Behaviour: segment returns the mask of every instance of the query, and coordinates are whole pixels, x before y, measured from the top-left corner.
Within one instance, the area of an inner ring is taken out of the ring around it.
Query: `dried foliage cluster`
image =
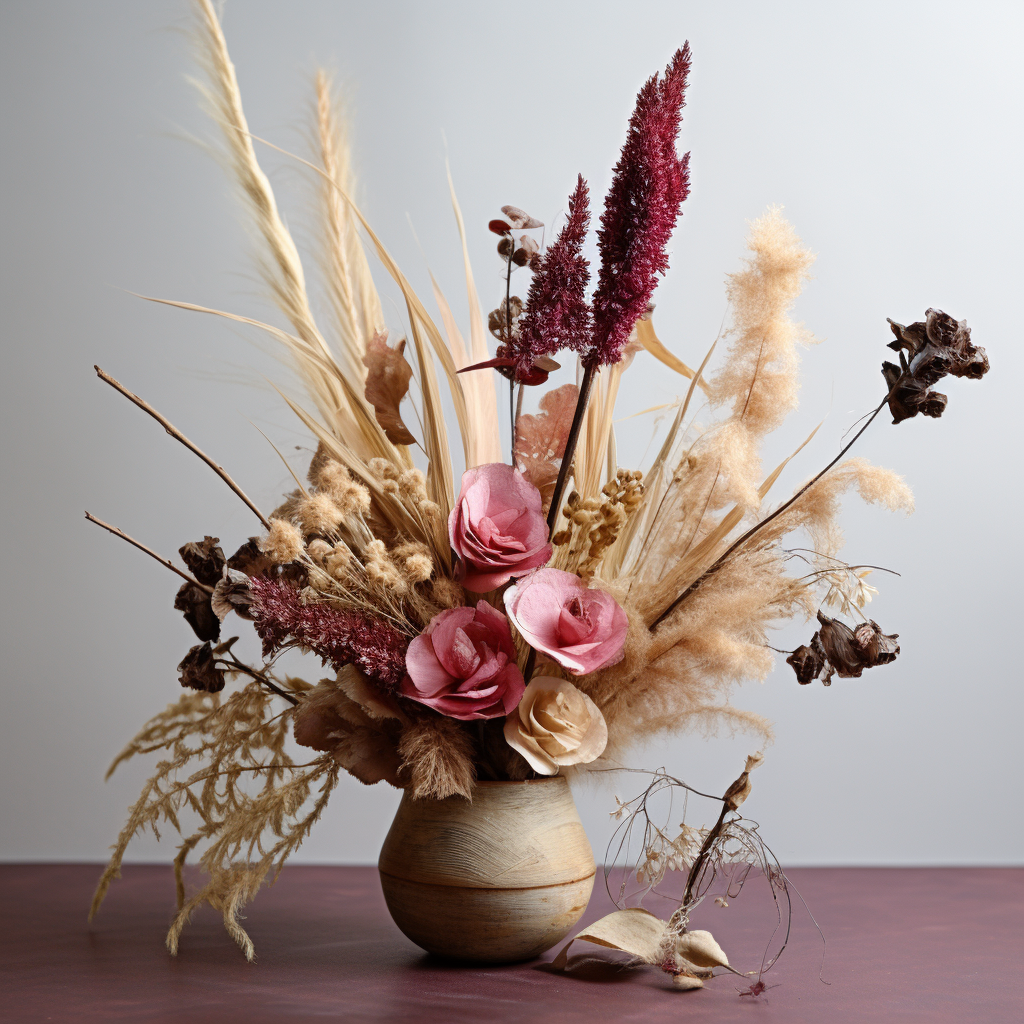
[[[883,364],[886,395],[835,460],[778,505],[767,497],[791,458],[766,473],[759,456],[763,441],[797,405],[799,348],[814,340],[790,315],[814,259],[777,208],[751,224],[748,260],[727,282],[732,318],[724,359],[709,371],[715,345],[693,370],[658,339],[651,319],[653,291],[668,265],[667,244],[689,193],[688,158],[675,152],[691,58],[687,45],[640,92],[596,234],[600,261],[593,290],[583,249],[590,223],[590,191],[581,175],[569,200],[567,222],[545,250],[539,220],[510,205],[493,221],[505,293],[486,319],[480,312],[459,205],[451,195],[462,241],[469,309],[467,341],[435,281],[439,327],[357,207],[345,128],[325,75],[316,76],[316,158],[298,160],[318,187],[321,210],[320,280],[326,302],[313,301],[306,271],[257,158],[224,38],[209,0],[196,0],[208,104],[223,133],[224,152],[260,243],[260,269],[287,327],[177,301],[170,304],[240,322],[269,334],[289,357],[307,397],[284,397],[317,446],[307,471],[279,506],[265,515],[224,470],[148,404],[101,370],[99,374],[210,465],[257,516],[262,526],[228,558],[214,536],[180,549],[185,570],[99,520],[185,578],[174,601],[200,640],[178,665],[185,696],[151,721],[118,759],[159,751],[162,758],[130,816],[96,896],[96,909],[133,835],[165,824],[179,831],[179,910],[167,940],[173,950],[188,915],[203,901],[222,910],[227,928],[252,957],[238,911],[308,833],[344,769],[365,783],[388,782],[423,798],[470,797],[477,778],[510,779],[623,765],[630,746],[662,732],[737,726],[770,737],[769,722],[730,703],[735,683],[765,677],[775,664],[769,630],[790,618],[818,616],[819,630],[789,658],[800,682],[853,676],[895,658],[900,648],[862,612],[873,591],[862,567],[841,560],[840,499],[850,489],[893,510],[913,507],[901,477],[845,454],[885,405],[900,419],[941,413],[947,400],[929,389],[944,375],[980,377],[989,365],[964,323],[931,309],[922,323],[893,327],[901,365]],[[680,374],[683,392],[655,458],[644,468],[617,466],[613,419],[620,382],[642,352]],[[646,835],[642,877],[654,885],[668,867],[688,866],[691,875],[674,930],[701,895],[707,865],[725,865],[734,845],[766,862],[754,832],[724,816],[739,803],[726,794],[718,831]],[[369,266],[374,255],[405,300],[406,336],[392,339]],[[330,674],[314,684],[281,676],[275,660],[291,647],[317,655]],[[263,663],[243,663],[220,633],[233,618],[251,621],[263,645]],[[577,382],[542,392],[537,413],[522,413],[524,388],[544,386],[563,349],[577,361]],[[503,462],[495,371],[508,385],[512,459]],[[210,880],[189,897],[180,870],[194,850]],[[453,408],[466,470],[458,487],[444,413]],[[316,754],[296,765],[284,746],[289,735]],[[823,602],[859,622],[851,626],[820,611]],[[525,300],[511,292],[518,276],[529,276]]]

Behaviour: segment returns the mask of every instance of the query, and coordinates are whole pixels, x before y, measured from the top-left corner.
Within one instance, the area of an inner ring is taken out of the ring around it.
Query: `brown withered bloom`
[[[890,393],[888,401],[894,424],[921,414],[935,418],[941,417],[947,403],[947,395],[930,390],[932,386],[947,375],[979,379],[989,370],[989,361],[984,348],[973,345],[970,340],[971,332],[965,321],[957,321],[943,311],[929,308],[926,312],[926,320],[905,326],[889,320],[895,339],[888,347],[899,353],[900,365],[885,361],[882,367],[883,376]]]
[[[175,609],[182,611],[186,620],[201,641],[214,641],[220,638],[220,617],[213,611],[210,593],[192,583],[185,583],[178,590],[174,603]],[[219,546],[219,538],[205,536],[202,542],[189,542],[178,550],[181,558],[200,584],[210,587],[214,586],[220,581],[226,561],[223,551]]]
[[[249,585],[249,577],[242,572],[225,567],[222,578],[218,581],[211,596],[211,609],[222,622],[232,610],[244,619],[252,620],[253,617],[249,609],[252,602],[252,597]]]
[[[274,563],[260,548],[257,537],[251,537],[226,561],[226,567],[231,570],[236,570],[248,576],[261,575],[267,575],[272,571]]]
[[[211,594],[192,583],[184,583],[179,589],[175,597],[174,608],[182,612],[186,621],[193,630],[198,639],[205,641],[214,641],[220,638],[220,620],[213,610],[211,602]]]
[[[206,643],[192,647],[177,667],[181,685],[200,691],[215,693],[221,691],[225,685],[225,670],[217,666],[217,659],[211,644],[208,640]]]
[[[198,581],[209,586],[214,586],[220,579],[226,561],[223,550],[219,546],[219,537],[205,536],[202,542],[190,542],[179,548],[179,554],[186,565]]]
[[[864,669],[890,663],[895,660],[900,651],[897,634],[885,635],[875,621],[869,620],[852,628],[837,619],[833,619],[818,611],[817,616],[820,627],[813,636],[810,645],[797,648],[786,661],[793,666],[801,685],[820,677],[824,685],[830,685],[833,674],[843,678],[859,678]]]

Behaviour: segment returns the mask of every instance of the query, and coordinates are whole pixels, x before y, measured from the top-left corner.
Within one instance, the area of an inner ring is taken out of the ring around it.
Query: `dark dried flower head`
[[[215,693],[221,691],[225,685],[225,671],[217,666],[217,659],[210,642],[192,647],[177,667],[181,685],[200,691]]]
[[[223,577],[217,584],[211,597],[211,609],[222,622],[232,609],[242,618],[252,620],[252,615],[249,609],[252,601],[248,576],[241,572],[225,567]]]
[[[894,424],[913,417],[919,413],[935,418],[941,417],[947,403],[947,396],[929,389],[946,375],[979,379],[989,370],[989,361],[984,348],[973,345],[970,340],[971,332],[965,321],[957,321],[941,310],[927,309],[925,321],[904,326],[889,319],[889,323],[896,339],[887,346],[900,354],[900,365],[885,361],[881,369],[890,393],[888,401]]]
[[[260,548],[258,538],[250,537],[226,562],[227,568],[241,572],[248,576],[265,575],[273,569],[274,563]]]
[[[819,630],[813,635],[810,645],[798,648],[786,661],[794,667],[799,682],[805,684],[820,677],[824,685],[830,685],[833,673],[842,678],[859,678],[864,669],[893,662],[899,654],[898,634],[885,635],[875,621],[869,620],[853,629],[839,620],[831,618],[818,611]]]
[[[410,639],[384,620],[361,612],[341,610],[322,604],[303,604],[298,589],[283,582],[256,576],[249,581],[253,600],[250,609],[257,633],[263,639],[264,657],[288,645],[309,649],[336,670],[353,663],[365,674],[386,689],[395,689],[405,675],[405,652]]]
[[[209,586],[214,586],[220,578],[225,562],[225,555],[219,546],[219,538],[206,536],[202,542],[190,542],[180,548],[179,553],[186,565],[198,581]]]
[[[518,207],[507,205],[501,208],[512,227],[518,230],[531,229],[535,229],[543,227],[543,223],[537,219],[532,217]]]
[[[817,678],[825,667],[827,660],[824,649],[821,644],[818,633],[814,633],[811,644],[798,647],[786,660],[794,669],[799,683],[805,685]]]
[[[184,583],[176,594],[174,605],[176,610],[182,611],[186,620],[200,640],[209,641],[220,639],[220,620],[213,610],[211,603],[211,595],[200,587],[192,583]]]
[[[669,267],[666,247],[689,189],[688,154],[678,159],[675,149],[690,62],[689,43],[675,53],[662,78],[655,74],[641,89],[605,204],[598,236],[602,263],[594,299],[594,340],[582,359],[588,367],[617,362],[637,320],[644,315],[659,276]]]

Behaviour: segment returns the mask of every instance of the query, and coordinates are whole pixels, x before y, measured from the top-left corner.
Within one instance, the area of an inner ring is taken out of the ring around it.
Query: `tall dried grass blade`
[[[319,192],[322,212],[321,225],[323,240],[322,263],[345,371],[355,381],[364,382],[366,373],[363,361],[367,339],[384,327],[382,309],[358,231],[346,204],[326,180],[321,179]],[[327,176],[344,184],[347,191],[354,192],[355,184],[345,123],[336,112],[338,105],[328,74],[319,69],[315,77],[317,139],[320,158]]]
[[[636,326],[638,339],[645,349],[667,366],[683,376],[695,380],[699,377],[699,371],[694,371],[674,355],[660,340],[654,331],[653,324],[650,320],[641,319]],[[707,385],[702,380],[700,386],[705,392],[709,391]]]

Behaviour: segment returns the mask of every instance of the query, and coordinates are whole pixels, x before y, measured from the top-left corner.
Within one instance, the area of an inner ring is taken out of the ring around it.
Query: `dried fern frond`
[[[284,748],[296,709],[276,713],[273,695],[254,679],[222,702],[219,694],[189,693],[150,720],[114,761],[111,769],[133,756],[162,749],[167,752],[135,802],[113,848],[113,854],[97,885],[90,911],[90,919],[97,913],[112,882],[119,877],[124,856],[132,838],[149,829],[159,838],[162,825],[173,827],[183,838],[174,862],[179,911],[168,941],[174,951],[180,931],[194,907],[206,899],[224,913],[226,927],[251,960],[252,944],[237,922],[237,913],[272,871],[277,872],[288,855],[302,842],[336,782],[340,766],[331,756],[319,757],[310,765],[296,765]],[[186,856],[202,842],[211,843],[200,859],[211,877],[207,885],[186,902],[183,872]],[[300,814],[315,782],[324,779],[324,789],[309,814]],[[197,830],[186,834],[181,819],[182,810],[190,810],[201,820]],[[294,679],[281,682],[292,693],[309,689]],[[264,832],[279,837],[269,852],[261,846]],[[252,780],[262,781],[252,793]],[[196,763],[202,766],[185,774]]]

